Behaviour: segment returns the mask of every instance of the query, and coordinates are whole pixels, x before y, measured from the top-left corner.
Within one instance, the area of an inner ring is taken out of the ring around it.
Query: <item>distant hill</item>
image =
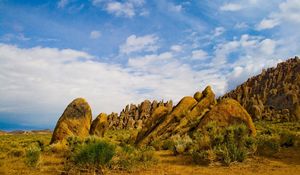
[[[229,97],[235,99],[241,103],[251,115],[253,119],[258,120],[263,119],[263,120],[286,121],[294,121],[300,119],[300,59],[296,57],[287,60],[287,61],[280,63],[275,68],[271,68],[262,71],[262,73],[249,79],[234,90],[226,94],[222,98]]]
[[[33,130],[29,131],[21,130],[14,130],[9,132],[1,130],[0,131],[0,135],[15,135],[22,134],[26,135],[35,134],[52,134],[52,131],[49,129],[45,129],[41,130]]]
[[[7,133],[7,132],[0,130],[0,135],[6,135]]]

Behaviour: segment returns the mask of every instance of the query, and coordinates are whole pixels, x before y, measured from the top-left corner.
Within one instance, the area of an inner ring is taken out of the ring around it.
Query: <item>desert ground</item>
[[[298,144],[290,147],[280,147],[279,151],[271,155],[260,155],[257,153],[250,156],[243,162],[232,162],[230,165],[226,166],[219,162],[214,162],[207,165],[195,164],[189,155],[175,155],[172,150],[166,150],[152,151],[151,153],[155,161],[151,160],[143,162],[142,164],[130,165],[125,168],[115,168],[108,165],[103,168],[103,173],[112,175],[117,174],[143,174],[168,175],[195,174],[221,175],[230,174],[273,174],[277,175],[282,174],[286,175],[291,174],[295,175],[300,174],[300,148]],[[68,155],[73,153],[65,145],[57,145],[54,147],[49,144],[51,137],[51,133],[47,133],[39,134],[31,133],[29,134],[6,134],[0,136],[0,174],[56,174],[94,174],[87,169],[83,168],[77,168],[68,161]],[[116,144],[121,140],[128,140],[130,136],[130,131],[110,131],[105,134],[105,139],[109,139]],[[28,150],[33,146],[42,148],[38,162],[35,166],[28,165]],[[266,125],[280,129],[292,128],[290,130],[299,134],[300,125],[299,122],[293,123],[268,124]],[[264,128],[266,124],[258,123],[257,126],[258,133]]]

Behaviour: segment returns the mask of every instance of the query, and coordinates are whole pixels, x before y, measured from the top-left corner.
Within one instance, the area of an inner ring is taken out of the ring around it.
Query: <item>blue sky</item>
[[[300,28],[300,0],[275,0],[271,2],[266,0],[243,0],[239,1],[203,0],[199,1],[187,0],[182,1],[160,0],[147,1],[143,0],[59,0],[55,1],[37,0],[28,1],[16,0],[0,0],[0,129],[18,129],[53,128],[57,120],[69,102],[76,97],[85,97],[92,107],[94,116],[101,112],[119,112],[128,103],[139,103],[145,99],[172,100],[176,103],[184,96],[191,95],[198,90],[202,90],[207,85],[211,85],[217,95],[221,95],[238,85],[251,76],[258,74],[264,68],[274,66],[279,62],[299,54]]]

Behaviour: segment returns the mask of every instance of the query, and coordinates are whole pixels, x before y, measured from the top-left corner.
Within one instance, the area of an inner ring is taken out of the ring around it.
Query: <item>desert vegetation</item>
[[[294,157],[295,171],[299,169],[300,157],[294,152],[299,152],[300,134],[300,122],[286,122],[282,123],[270,122],[256,122],[257,132],[257,136],[253,137],[248,134],[248,130],[246,126],[242,124],[234,125],[224,128],[217,127],[215,122],[211,122],[205,128],[204,132],[199,134],[180,136],[175,136],[160,143],[154,142],[149,147],[137,147],[130,141],[133,130],[124,130],[121,132],[110,130],[105,133],[104,137],[91,136],[84,139],[77,137],[68,137],[65,141],[50,145],[51,135],[47,134],[37,135],[39,134],[25,135],[21,134],[15,135],[4,135],[0,136],[0,174],[14,174],[22,172],[28,174],[92,174],[96,173],[113,174],[125,174],[146,172],[155,169],[160,169],[160,164],[166,164],[165,159],[169,156],[179,160],[187,162],[184,166],[189,167],[198,167],[202,168],[209,167],[215,167],[210,169],[220,168],[229,166],[233,168],[239,166],[239,162],[245,162],[251,165],[251,160],[272,160],[276,158],[280,160],[287,152],[289,157]]]

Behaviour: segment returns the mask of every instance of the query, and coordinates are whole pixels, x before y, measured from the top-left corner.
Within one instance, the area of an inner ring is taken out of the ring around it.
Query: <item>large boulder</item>
[[[227,98],[222,100],[209,111],[201,120],[198,126],[199,131],[200,130],[207,124],[212,121],[216,122],[218,126],[223,127],[225,127],[234,124],[241,123],[245,123],[251,133],[251,135],[256,135],[256,130],[251,117],[248,113],[240,104],[240,103],[233,99]]]
[[[61,141],[66,138],[72,136],[85,137],[89,135],[90,125],[91,127],[92,115],[91,109],[90,107],[86,100],[82,98],[77,98],[70,103],[65,110],[62,115],[59,119],[54,130],[50,144],[60,141]]]
[[[95,135],[100,137],[104,137],[105,132],[107,129],[109,125],[108,124],[108,118],[106,114],[104,113],[100,113],[93,121],[91,125],[90,131],[90,135]]]

